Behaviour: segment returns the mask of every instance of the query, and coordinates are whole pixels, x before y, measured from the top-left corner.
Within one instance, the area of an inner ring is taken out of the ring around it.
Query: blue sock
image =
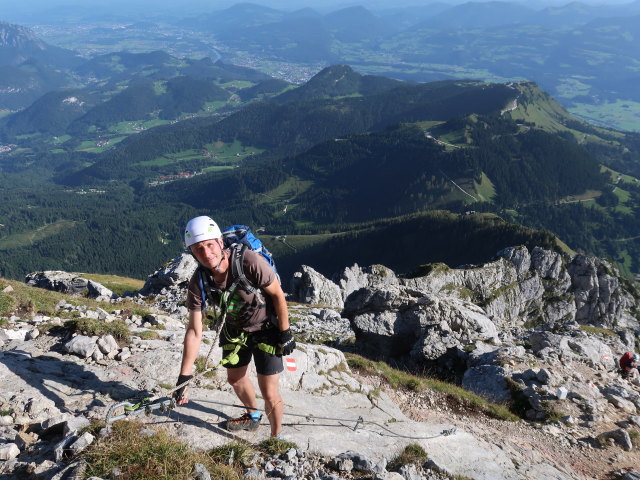
[[[252,420],[257,421],[261,419],[261,415],[262,416],[260,411],[256,411],[252,412],[249,412],[250,417],[251,415]]]

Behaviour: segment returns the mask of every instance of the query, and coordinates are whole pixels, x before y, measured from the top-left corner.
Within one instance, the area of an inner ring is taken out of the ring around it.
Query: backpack
[[[633,362],[634,358],[633,354],[630,352],[625,352],[619,361],[619,365],[622,370],[625,370],[630,367],[631,363]]]
[[[222,230],[223,246],[231,251],[230,265],[233,282],[230,291],[238,287],[249,293],[254,293],[257,289],[249,281],[244,274],[243,263],[244,252],[248,249],[252,250],[258,253],[273,269],[279,283],[280,279],[272,255],[266,247],[251,231],[250,227],[246,225],[232,225]],[[201,294],[204,308],[206,308],[207,293],[211,288],[201,268],[199,266]]]

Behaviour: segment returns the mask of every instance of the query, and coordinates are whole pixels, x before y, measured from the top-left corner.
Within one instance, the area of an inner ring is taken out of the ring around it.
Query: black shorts
[[[277,329],[271,329],[266,331],[248,333],[247,345],[241,346],[237,354],[240,360],[233,365],[225,364],[225,368],[238,368],[247,366],[253,357],[257,373],[261,375],[273,375],[281,373],[284,369],[282,355],[278,354],[271,354],[264,351],[257,347],[258,343],[266,343],[274,346],[277,342]],[[228,343],[223,332],[220,338],[220,346]],[[231,331],[227,333],[233,336],[234,332]],[[223,356],[227,353],[223,351]]]

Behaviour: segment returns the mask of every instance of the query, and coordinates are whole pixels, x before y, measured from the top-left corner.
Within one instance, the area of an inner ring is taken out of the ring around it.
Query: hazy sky
[[[102,11],[124,15],[141,14],[151,18],[168,14],[183,16],[222,9],[241,2],[229,0],[67,0],[0,0],[0,20],[28,23],[46,22],[47,12],[58,11],[79,12],[83,10],[90,10],[94,13]],[[407,5],[426,5],[439,0],[314,0],[254,0],[247,2],[270,6],[279,9],[294,10],[307,6],[322,11],[328,11],[352,5],[363,5],[372,10]],[[551,5],[565,5],[572,0],[510,0],[515,3],[520,3],[532,8],[541,8]],[[611,4],[630,3],[631,0],[580,0],[584,3],[604,5]],[[440,0],[441,3],[456,4],[464,3],[468,0]]]

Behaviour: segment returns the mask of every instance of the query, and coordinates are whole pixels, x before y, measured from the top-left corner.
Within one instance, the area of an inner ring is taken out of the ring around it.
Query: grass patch
[[[387,469],[390,471],[397,471],[404,465],[412,464],[417,466],[422,465],[428,461],[428,456],[424,449],[419,444],[409,444],[395,457],[388,462]]]
[[[552,423],[560,423],[561,419],[566,415],[560,411],[556,410],[553,404],[558,402],[550,402],[548,401],[543,404],[544,408],[544,412],[546,416],[545,421]]]
[[[95,436],[97,436],[102,429],[108,424],[103,420],[91,419],[90,424],[86,427],[82,428],[77,434],[81,435],[85,433],[88,432]]]
[[[141,339],[146,340],[155,340],[160,339],[160,335],[156,331],[150,330],[143,330],[145,331],[137,332],[136,335],[139,336]]]
[[[205,371],[207,369],[206,358],[205,356],[199,356],[195,361],[194,366],[195,364],[195,369],[196,373],[201,373]],[[217,376],[216,375],[216,370],[212,370],[204,374],[205,377],[209,377],[209,378]],[[209,364],[209,369],[210,368],[214,365]]]
[[[78,222],[69,220],[60,220],[28,231],[12,234],[5,237],[0,240],[0,249],[7,250],[24,247],[26,245],[33,245],[46,238],[57,234],[65,230],[73,229]]]
[[[127,291],[133,292],[141,289],[144,285],[144,281],[136,279],[112,275],[90,274],[83,274],[81,277],[101,284],[116,294],[121,295]]]
[[[590,334],[606,337],[614,338],[618,338],[618,335],[614,332],[608,329],[592,326],[585,325],[581,325],[580,330]]]
[[[36,313],[48,315],[55,315],[55,308],[60,300],[65,299],[71,304],[77,305],[91,303],[86,299],[82,299],[76,298],[60,293],[39,288],[29,286],[21,282],[9,280],[3,280],[3,288],[9,285],[14,289],[10,292],[0,292],[0,316],[9,316],[13,314],[19,315],[27,313]],[[98,304],[94,300],[92,304]]]
[[[140,433],[144,429],[149,430],[149,427],[137,422],[121,421],[113,423],[112,432],[109,436],[94,443],[81,455],[87,463],[86,478],[93,476],[110,479],[112,470],[117,467],[122,473],[121,477],[130,480],[149,480],[153,479],[174,480],[189,478],[195,464],[200,463],[205,466],[213,478],[221,480],[239,480],[243,477],[235,467],[216,462],[206,453],[196,452],[185,444],[171,437],[165,430],[156,429],[152,435]]]
[[[347,362],[350,368],[367,375],[373,375],[381,377],[393,388],[399,388],[414,391],[421,391],[428,389],[443,393],[491,417],[508,421],[517,421],[521,419],[515,415],[505,406],[492,403],[485,399],[456,385],[435,379],[417,376],[391,367],[383,362],[375,362],[354,354],[346,353]]]
[[[232,465],[238,465],[247,466],[251,464],[251,460],[255,457],[256,451],[247,443],[238,441],[216,447],[209,451],[210,457],[216,462]]]
[[[286,440],[274,438],[273,437],[263,441],[257,445],[257,449],[262,452],[269,455],[281,455],[285,453],[292,448],[298,449],[299,447],[294,443]]]
[[[13,303],[12,298],[7,294],[0,292],[0,314],[4,315],[8,315],[11,310]],[[4,327],[8,322],[6,318],[0,318],[0,327]]]
[[[76,319],[69,320],[64,324],[73,331],[89,336],[98,336],[110,334],[116,339],[125,343],[129,343],[131,333],[126,323],[122,319],[117,319],[110,323],[98,320],[86,318],[78,318]]]

